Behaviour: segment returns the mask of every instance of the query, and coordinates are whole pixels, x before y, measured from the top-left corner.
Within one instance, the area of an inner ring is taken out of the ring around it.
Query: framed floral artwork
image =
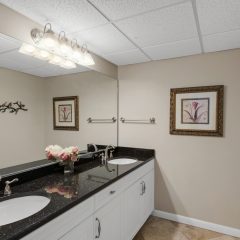
[[[216,86],[190,87],[191,88],[179,88],[171,89],[170,108],[170,134],[181,135],[209,136],[223,136],[223,112],[224,90],[224,85],[218,85]]]
[[[53,98],[53,120],[54,130],[67,130],[78,131],[79,129],[79,116],[78,97],[76,96],[70,96],[68,97],[57,97]]]

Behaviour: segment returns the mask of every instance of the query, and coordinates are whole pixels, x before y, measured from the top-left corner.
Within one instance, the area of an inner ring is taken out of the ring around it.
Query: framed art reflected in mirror
[[[215,86],[207,86],[199,87],[183,88],[179,88],[171,89],[170,110],[170,134],[179,135],[211,136],[223,136],[223,111],[224,89],[224,85],[219,85]]]
[[[66,97],[57,97],[53,98],[53,122],[54,130],[63,130],[78,131],[79,129],[79,111],[78,96],[70,96]]]

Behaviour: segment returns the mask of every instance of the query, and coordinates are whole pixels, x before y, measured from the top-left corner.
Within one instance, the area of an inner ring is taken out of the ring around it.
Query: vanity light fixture
[[[41,44],[43,48],[47,48],[46,49],[51,51],[52,50],[56,49],[58,43],[55,35],[53,31],[52,32],[51,24],[49,23],[47,23],[44,28],[44,30],[42,34],[42,38],[40,39],[39,40],[40,46]]]
[[[47,23],[42,31],[38,29],[33,29],[31,32],[31,36],[34,43],[33,45],[23,43],[18,52],[35,57],[39,59],[47,61],[52,64],[68,69],[76,68],[78,66],[75,64],[86,66],[94,65],[95,63],[85,44],[81,47],[78,44],[76,39],[69,41],[66,36],[65,32],[61,31],[58,36],[52,31],[51,24]]]
[[[68,39],[67,39],[64,31],[61,31],[59,34],[58,40],[59,42],[59,50],[58,50],[61,55],[67,57],[71,57],[73,51]],[[61,34],[62,32],[63,36]]]

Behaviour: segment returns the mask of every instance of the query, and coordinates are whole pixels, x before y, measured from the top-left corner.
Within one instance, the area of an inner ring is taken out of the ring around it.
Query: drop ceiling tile
[[[109,19],[114,20],[115,20],[128,17],[134,15],[153,10],[158,8],[165,7],[171,5],[175,3],[182,2],[182,0],[90,0],[93,4],[103,12]]]
[[[187,56],[201,53],[201,49],[198,37],[193,39],[190,39],[171,43],[154,46],[146,48],[143,48],[143,51],[147,53],[153,60],[157,60],[173,58],[184,56]]]
[[[46,22],[50,22],[57,30],[59,29],[63,30],[67,33],[79,31],[93,27],[102,24],[106,23],[107,21],[94,7],[89,4],[84,0],[43,0],[39,1],[33,0],[0,0],[0,3],[2,3],[22,14],[39,23],[44,25]]]
[[[171,42],[187,39],[193,38],[197,36],[197,32],[195,20],[193,12],[192,4],[189,2],[184,3],[167,8],[161,9],[160,10],[148,13],[131,18],[123,20],[117,21],[116,25],[126,34],[141,47],[146,47]]]
[[[0,33],[0,53],[1,53],[15,49],[19,47],[20,47],[21,43],[15,39],[7,36],[3,34]]]
[[[197,0],[197,8],[199,19],[201,31],[203,35],[211,34],[238,29],[240,28],[240,1],[238,0]]]
[[[125,65],[138,63],[145,62],[149,61],[149,60],[140,50],[136,49],[133,50],[124,52],[120,52],[105,56],[104,57],[104,58],[117,65]]]
[[[230,49],[239,48],[240,48],[240,30],[236,31],[233,31],[221,33],[205,36],[203,37],[203,41],[204,51],[207,52],[212,52]]]
[[[123,35],[114,27],[110,24],[108,24],[92,29],[78,33],[74,33],[73,37],[77,39],[79,43],[87,43],[89,49],[92,51],[101,55],[108,54],[118,51],[125,51],[130,50],[135,48],[135,46]]]

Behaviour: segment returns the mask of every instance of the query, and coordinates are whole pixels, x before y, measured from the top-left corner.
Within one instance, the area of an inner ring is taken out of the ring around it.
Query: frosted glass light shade
[[[56,55],[52,55],[51,59],[50,59],[49,63],[56,65],[61,65],[64,61],[65,60],[61,57]]]
[[[82,54],[81,50],[77,49],[75,49],[72,54],[72,60],[78,63],[83,62],[84,58],[83,53]]]
[[[28,55],[33,56],[35,51],[36,51],[36,48],[33,46],[29,44],[23,43],[19,50],[17,50],[21,53]]]
[[[43,60],[49,60],[51,58],[51,54],[47,51],[39,49],[40,50],[35,51],[34,57],[35,55],[35,57],[40,59]]]
[[[95,64],[95,63],[90,53],[86,52],[84,55],[84,57],[83,61],[86,66],[90,66]]]
[[[58,41],[56,37],[52,31],[50,31],[45,33],[44,34],[44,35],[41,41],[40,42],[40,46],[41,46],[47,49],[52,51],[58,48]]]
[[[67,40],[63,39],[64,40],[60,40],[59,45],[59,47],[61,55],[65,56],[69,56],[69,58],[72,54],[73,53],[72,48]]]
[[[60,66],[67,69],[71,69],[76,68],[76,64],[73,62],[69,60],[65,60],[63,63],[62,62]]]

